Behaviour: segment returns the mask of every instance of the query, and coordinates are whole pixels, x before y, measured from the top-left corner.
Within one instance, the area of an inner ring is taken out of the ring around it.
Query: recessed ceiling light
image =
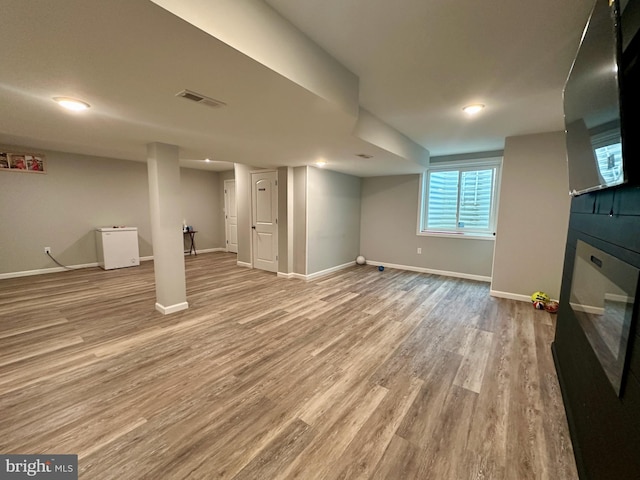
[[[63,107],[69,110],[76,111],[81,111],[90,108],[89,104],[83,101],[68,97],[53,97],[53,100]]]
[[[328,163],[324,160],[319,160],[315,162],[315,165],[319,167],[323,167]]]
[[[474,115],[476,114],[485,108],[485,104],[472,104],[470,105],[464,106],[462,110],[469,115]]]

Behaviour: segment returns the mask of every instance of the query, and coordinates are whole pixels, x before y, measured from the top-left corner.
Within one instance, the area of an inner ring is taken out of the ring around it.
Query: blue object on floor
[[[379,267],[378,265],[378,270],[382,272],[383,270],[384,272],[384,266],[380,265]]]

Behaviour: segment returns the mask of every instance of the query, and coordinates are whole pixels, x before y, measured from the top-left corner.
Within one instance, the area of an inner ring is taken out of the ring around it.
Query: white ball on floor
[[[361,255],[356,258],[356,263],[360,265],[364,265],[366,262],[365,257]]]

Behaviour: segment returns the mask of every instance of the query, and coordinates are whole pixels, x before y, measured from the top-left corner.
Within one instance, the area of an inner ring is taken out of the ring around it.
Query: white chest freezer
[[[96,239],[98,259],[99,266],[106,270],[140,265],[138,243],[138,235],[136,227],[105,227],[96,229]]]

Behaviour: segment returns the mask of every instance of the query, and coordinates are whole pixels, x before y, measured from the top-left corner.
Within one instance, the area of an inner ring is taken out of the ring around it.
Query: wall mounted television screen
[[[627,181],[624,169],[620,114],[620,94],[618,72],[620,53],[619,15],[618,3],[605,0],[597,0],[584,30],[579,49],[571,69],[563,94],[569,176],[569,189],[572,196],[619,185]]]

